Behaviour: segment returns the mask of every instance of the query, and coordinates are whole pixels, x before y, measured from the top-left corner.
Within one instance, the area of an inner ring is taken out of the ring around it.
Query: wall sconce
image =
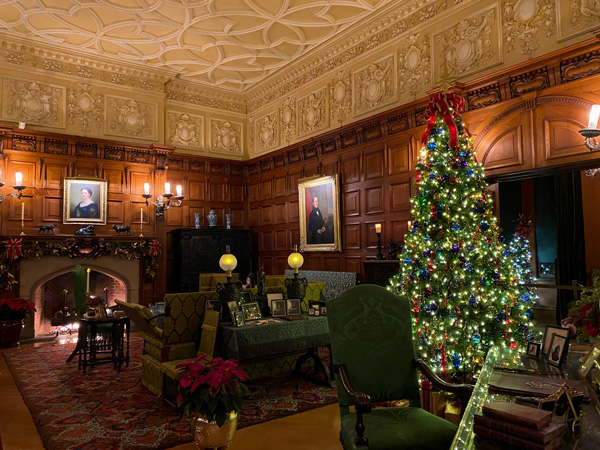
[[[222,270],[226,272],[227,279],[227,283],[217,283],[216,287],[216,291],[219,296],[219,301],[221,308],[221,321],[226,322],[233,322],[229,308],[229,302],[233,301],[237,304],[240,305],[240,295],[242,288],[241,281],[231,282],[232,271],[237,267],[237,259],[234,255],[230,253],[230,246],[227,244],[225,252],[221,257],[219,261],[219,265]]]
[[[600,115],[600,105],[593,105],[590,112],[589,118],[588,127],[580,130],[580,134],[585,138],[585,145],[592,151],[600,150],[600,141],[596,142],[595,140],[600,134],[600,130],[598,127],[598,122]]]
[[[17,191],[16,195],[15,193],[11,193],[7,194],[4,196],[0,197],[0,203],[4,201],[7,197],[21,198],[22,194],[22,190],[23,190],[27,187],[22,184],[22,173],[20,172],[15,173],[16,183],[13,187]],[[4,183],[0,182],[0,188],[4,186]],[[1,176],[1,171],[0,174]]]
[[[375,230],[377,235],[377,239],[378,243],[377,244],[378,252],[376,256],[376,260],[381,260],[385,259],[381,251],[382,248],[381,243],[381,229],[382,225],[380,223],[376,223],[378,224],[375,224]]]
[[[306,278],[298,278],[300,268],[304,262],[303,256],[297,252],[297,245],[294,245],[294,252],[289,255],[288,260],[288,264],[294,271],[294,278],[285,278],[285,286],[287,290],[287,294],[288,298],[296,298],[302,301],[306,294],[306,289],[308,282]]]
[[[165,194],[156,196],[156,203],[149,200],[152,196],[150,193],[150,187],[149,183],[144,183],[144,187],[145,193],[141,195],[146,199],[146,206],[153,205],[156,207],[156,217],[157,221],[164,221],[164,212],[172,206],[181,207],[184,197],[182,194],[182,185],[177,185],[176,188],[177,195],[173,198],[178,202],[171,204],[171,199],[173,195],[170,191],[170,183],[165,183]]]

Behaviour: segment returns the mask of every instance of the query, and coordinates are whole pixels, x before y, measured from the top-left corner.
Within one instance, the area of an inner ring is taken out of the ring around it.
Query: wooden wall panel
[[[364,172],[365,180],[383,177],[384,167],[384,151],[383,144],[379,144],[377,147],[366,149],[364,156]]]
[[[260,200],[260,187],[258,183],[259,182],[251,183],[253,182],[249,183],[249,201],[251,202],[255,202]]]
[[[287,230],[276,230],[275,235],[275,250],[282,250],[284,251],[289,250],[289,246],[287,241],[287,237],[288,235]]]
[[[233,203],[243,203],[245,199],[244,192],[244,188],[245,188],[244,184],[231,183],[229,184],[230,188],[230,201]]]
[[[48,164],[44,166],[45,171],[44,182],[44,187],[48,189],[63,189],[63,180],[66,176],[67,170],[66,166]]]
[[[520,126],[505,131],[492,143],[488,149],[482,156],[482,162],[486,168],[490,169],[521,165],[523,161],[523,136],[522,129]]]
[[[51,222],[62,223],[63,218],[62,213],[62,197],[56,197],[44,196],[42,199],[42,215],[41,220],[45,222]]]
[[[108,200],[107,205],[107,222],[114,223],[123,223],[124,219],[124,205],[123,201]]]
[[[107,189],[108,193],[123,193],[125,188],[124,177],[125,175],[123,169],[118,170],[114,169],[104,169],[104,179],[107,180]]]
[[[274,193],[275,197],[283,197],[287,195],[286,188],[287,177],[285,173],[282,173],[275,177],[274,178]]]
[[[345,192],[342,195],[342,213],[344,217],[351,216],[358,216],[361,214],[360,203],[360,190],[355,190],[351,191]]]
[[[149,182],[150,186],[150,193],[154,195],[158,195],[158,193],[153,185],[153,180],[151,175],[147,173],[131,172],[130,175],[130,193],[133,195],[140,195],[144,194],[144,184]],[[188,198],[189,197],[190,193],[187,193]]]
[[[209,202],[225,202],[226,200],[225,194],[226,186],[225,181],[220,179],[212,178],[208,182],[209,190]]]
[[[266,251],[270,251],[274,250],[273,239],[273,233],[270,231],[266,231],[261,233],[261,240],[262,244],[261,246],[261,250]]]
[[[353,223],[351,224],[346,224],[343,228],[343,236],[342,234],[343,242],[343,248],[347,250],[360,250],[361,246],[361,223]]]
[[[37,186],[36,181],[36,165],[34,162],[22,161],[16,161],[12,160],[7,165],[8,170],[2,172],[2,181],[8,186],[12,186],[16,184],[15,174],[18,172],[22,172],[22,181],[25,186],[32,187]]]
[[[265,225],[269,225],[273,223],[272,212],[272,207],[273,206],[269,205],[268,206],[264,206],[262,209],[262,216],[259,220],[261,224]]]
[[[342,183],[345,184],[353,183],[361,181],[361,163],[360,152],[353,152],[351,156],[345,155],[342,161]]]
[[[235,209],[231,208],[231,214],[232,228],[245,228],[246,221],[245,218],[245,210],[243,209]]]
[[[551,160],[568,156],[585,154],[589,152],[588,148],[581,145],[581,136],[578,131],[583,127],[576,121],[563,118],[555,120],[544,120],[543,126],[544,134],[545,152],[547,160]]]
[[[401,183],[390,184],[390,211],[402,211],[410,209],[410,182],[403,182]]]
[[[251,227],[255,226],[259,226],[262,225],[260,220],[261,214],[261,209],[259,208],[250,208],[250,225]]]
[[[388,147],[389,161],[388,165],[390,174],[399,174],[408,172],[411,170],[410,165],[411,156],[409,136],[408,136],[403,139],[395,139],[390,142]]]
[[[275,206],[275,223],[280,224],[284,224],[288,222],[286,214],[286,206],[285,202],[280,204],[273,205]]]
[[[376,214],[384,212],[384,192],[382,186],[376,186],[369,188],[365,189],[365,205],[364,209],[366,214]]]
[[[298,195],[298,181],[305,176],[304,175],[302,164],[291,168],[288,173],[289,178],[290,194],[293,195]]]
[[[272,178],[268,177],[267,178],[263,178],[261,181],[261,200],[269,199],[272,198],[272,186],[273,182]]]

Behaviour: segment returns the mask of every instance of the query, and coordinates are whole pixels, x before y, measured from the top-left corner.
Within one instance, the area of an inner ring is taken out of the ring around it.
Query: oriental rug
[[[76,358],[69,363],[64,363],[76,344],[48,344],[36,347],[9,348],[2,352],[36,424],[46,450],[106,450],[165,449],[192,441],[189,421],[181,418],[181,413],[155,396],[141,384],[141,360],[143,343],[141,336],[132,335],[130,347],[131,364],[119,373],[109,364],[97,366],[83,374],[77,368]],[[288,375],[281,375],[253,380],[247,383],[251,393],[244,400],[244,409],[240,416],[238,428],[271,420],[337,402],[337,391]]]

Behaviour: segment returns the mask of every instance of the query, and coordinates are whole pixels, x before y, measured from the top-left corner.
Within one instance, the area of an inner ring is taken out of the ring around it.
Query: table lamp
[[[285,283],[288,298],[297,298],[302,301],[306,294],[307,278],[298,278],[299,272],[299,268],[303,265],[304,259],[302,255],[297,252],[297,245],[294,246],[294,252],[289,255],[288,259],[288,263],[291,268],[294,269],[294,278],[286,278]]]
[[[226,253],[222,255],[219,261],[219,265],[222,270],[226,272],[227,279],[227,283],[217,283],[216,287],[216,291],[219,296],[219,302],[221,306],[221,321],[226,322],[232,322],[232,318],[229,309],[229,302],[234,301],[239,305],[241,303],[240,294],[242,290],[242,286],[241,281],[231,282],[232,271],[237,267],[237,259],[234,255],[230,253],[230,246],[226,245]]]

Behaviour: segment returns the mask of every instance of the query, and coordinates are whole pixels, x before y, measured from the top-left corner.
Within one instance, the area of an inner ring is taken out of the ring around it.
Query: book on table
[[[552,412],[508,402],[499,401],[486,404],[482,407],[483,415],[495,418],[527,427],[541,429],[550,423],[552,416]]]
[[[475,424],[474,425],[473,429],[476,434],[505,443],[517,448],[528,450],[554,450],[558,448],[562,445],[563,441],[562,435],[553,439],[547,443],[542,443],[530,441],[501,431],[491,429],[481,425]]]
[[[562,436],[566,430],[566,424],[556,419],[551,420],[547,425],[539,429],[505,421],[505,420],[479,414],[474,415],[475,424],[494,430],[512,435],[520,438],[539,443],[546,444],[555,439]]]

